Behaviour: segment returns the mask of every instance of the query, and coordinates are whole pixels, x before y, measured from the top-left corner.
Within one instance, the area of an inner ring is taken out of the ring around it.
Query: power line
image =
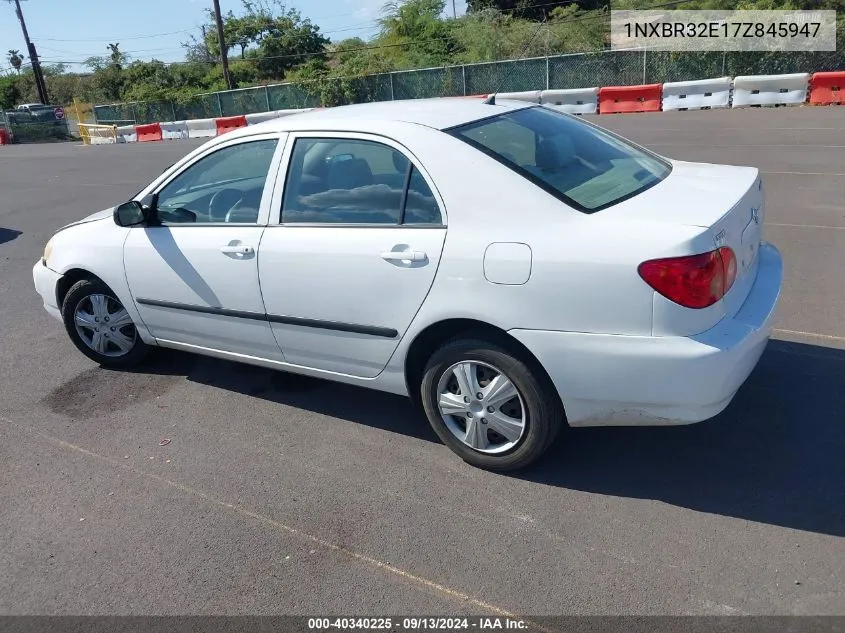
[[[39,38],[43,41],[62,42],[111,42],[115,40],[128,40],[150,39],[191,32],[197,30],[194,28],[169,32],[128,37],[120,36],[115,36],[100,38],[86,38],[70,39],[48,38]]]

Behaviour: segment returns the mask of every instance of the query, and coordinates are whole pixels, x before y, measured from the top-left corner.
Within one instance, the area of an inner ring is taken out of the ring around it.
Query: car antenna
[[[519,61],[523,59],[527,53],[530,46],[543,26],[547,26],[546,18],[544,15],[542,22],[539,22],[537,27],[531,37],[526,44],[521,53],[520,56],[515,59],[509,61]],[[482,103],[486,105],[496,105],[495,98],[499,91],[499,86],[498,83],[496,89],[484,99]]]

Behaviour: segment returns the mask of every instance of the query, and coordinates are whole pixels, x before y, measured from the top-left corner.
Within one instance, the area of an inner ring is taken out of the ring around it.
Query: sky
[[[65,0],[22,0],[21,5],[29,34],[43,63],[76,62],[68,70],[85,70],[81,62],[92,56],[107,56],[107,43],[119,42],[121,50],[129,54],[131,60],[149,60],[155,58],[166,62],[179,61],[185,57],[180,42],[188,41],[191,34],[199,35],[205,8],[214,6],[212,0],[87,0],[83,2],[69,2]],[[357,36],[367,38],[375,33],[377,27],[375,23],[386,0],[288,0],[287,6],[298,10],[320,27],[322,33],[334,41]],[[26,55],[26,48],[13,3],[6,0],[0,0],[0,73],[9,71],[7,51],[15,48]],[[231,10],[238,14],[242,5],[240,0],[219,0],[224,14]],[[458,16],[466,11],[466,0],[454,0]],[[446,0],[448,15],[452,10],[452,0]]]

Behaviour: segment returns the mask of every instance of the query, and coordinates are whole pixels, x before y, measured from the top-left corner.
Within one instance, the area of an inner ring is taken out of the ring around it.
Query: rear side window
[[[450,133],[501,162],[580,211],[592,213],[632,197],[662,181],[672,169],[664,160],[609,133],[570,116],[546,108],[532,107],[496,116],[451,129]]]
[[[404,155],[391,147],[377,142],[361,140],[321,138],[317,139],[301,138],[296,140],[292,153],[283,197],[282,223],[369,224],[441,224],[441,215],[433,194],[422,176]]]
[[[403,220],[404,224],[440,224],[442,220],[440,212],[433,193],[420,173],[416,168],[412,166],[409,182]]]

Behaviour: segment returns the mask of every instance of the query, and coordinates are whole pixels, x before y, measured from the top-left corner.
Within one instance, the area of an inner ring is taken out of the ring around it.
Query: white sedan
[[[420,404],[441,440],[467,462],[485,468],[509,471],[527,466],[548,448],[562,425],[673,425],[702,421],[722,412],[755,367],[768,341],[782,285],[782,260],[777,248],[760,240],[765,203],[760,175],[756,168],[682,162],[664,158],[576,117],[528,103],[449,99],[368,104],[313,111],[244,128],[211,140],[174,164],[130,201],[58,230],[33,268],[35,286],[49,312],[62,321],[75,347],[102,366],[123,367],[139,363],[154,347],[165,347],[343,382],[411,397]]]

